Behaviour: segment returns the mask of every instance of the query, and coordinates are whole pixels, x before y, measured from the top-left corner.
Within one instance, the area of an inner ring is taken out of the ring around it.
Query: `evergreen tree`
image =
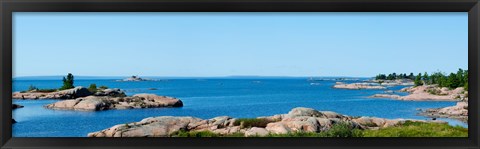
[[[387,78],[385,74],[380,74],[376,76],[375,79],[378,80],[385,80]]]
[[[461,87],[465,85],[463,84],[467,81],[464,80],[464,71],[460,68],[457,72],[456,76],[458,81],[459,81],[458,86],[459,87]]]
[[[422,79],[425,85],[426,84],[430,84],[430,79],[429,78],[431,77],[429,77],[427,72],[425,72],[422,78]]]
[[[409,79],[414,80],[415,78],[415,77],[413,73],[409,73],[411,74],[408,76]]]
[[[70,73],[68,73],[67,77],[63,77],[63,85],[60,89],[60,90],[64,90],[74,88],[74,76]]]
[[[423,85],[422,80],[421,81],[422,76],[420,72],[416,77],[414,81],[414,85],[416,86],[420,86]]]
[[[458,87],[459,83],[459,81],[455,73],[450,73],[450,75],[449,75],[447,80],[446,87],[449,87],[451,89]]]
[[[464,76],[463,80],[464,82],[464,86],[463,86],[465,90],[469,91],[468,90],[468,70],[464,70]]]

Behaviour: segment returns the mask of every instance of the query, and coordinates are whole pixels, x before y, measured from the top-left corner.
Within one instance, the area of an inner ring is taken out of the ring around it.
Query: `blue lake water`
[[[117,124],[121,124],[139,121],[147,117],[160,116],[191,116],[206,119],[225,115],[238,118],[265,116],[286,113],[296,107],[307,107],[325,111],[328,110],[351,116],[371,116],[389,118],[428,119],[422,116],[417,116],[417,109],[436,108],[455,105],[455,102],[426,101],[402,101],[389,99],[367,98],[373,94],[382,93],[386,90],[348,90],[331,88],[337,82],[333,80],[317,81],[313,84],[306,78],[257,78],[239,79],[217,78],[193,78],[189,79],[173,79],[162,81],[134,82],[120,82],[113,79],[96,79],[76,80],[75,85],[88,87],[92,82],[98,86],[105,85],[111,88],[122,88],[130,95],[141,93],[149,93],[177,97],[183,101],[185,107],[177,108],[137,109],[123,110],[112,110],[93,112],[69,111],[44,109],[44,105],[58,101],[59,100],[14,100],[14,103],[26,106],[13,111],[13,118],[19,123],[13,124],[13,137],[85,137],[88,133],[105,129]],[[57,88],[61,86],[61,80],[14,80],[14,91],[26,90],[31,85],[41,88]],[[467,124],[451,119],[442,119],[447,121],[452,125],[460,125],[467,128]],[[389,90],[398,90],[406,86],[397,86],[386,89]],[[158,90],[148,90],[154,87]],[[349,83],[356,81],[343,81]]]

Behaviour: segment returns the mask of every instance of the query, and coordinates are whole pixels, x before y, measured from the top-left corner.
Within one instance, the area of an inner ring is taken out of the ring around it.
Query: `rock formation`
[[[425,116],[435,118],[451,118],[460,120],[464,122],[467,122],[468,118],[468,102],[457,102],[457,104],[453,106],[441,108],[428,109],[420,112],[419,114]]]
[[[89,133],[87,137],[174,137],[176,132],[183,131],[209,131],[217,134],[224,135],[240,133],[247,137],[254,136],[265,136],[269,134],[283,134],[297,132],[320,132],[329,130],[334,124],[341,123],[348,124],[351,128],[366,129],[376,129],[394,126],[402,124],[408,120],[402,119],[388,119],[369,117],[364,117],[356,118],[329,111],[319,111],[309,108],[298,107],[293,109],[287,114],[282,114],[265,117],[259,117],[256,119],[269,122],[266,126],[256,126],[246,127],[242,123],[236,123],[239,119],[223,116],[205,120],[193,117],[181,117],[163,116],[146,118],[138,122],[123,124],[119,124],[101,131]],[[411,120],[410,121],[429,122],[446,123],[441,121],[433,121]]]
[[[85,97],[93,94],[87,89],[87,88],[79,86],[72,89],[65,90],[53,92],[46,93],[42,92],[31,91],[25,92],[15,92],[12,94],[12,98],[15,99],[72,99],[80,97]]]
[[[461,87],[451,90],[447,88],[443,87],[443,88],[438,87],[435,85],[424,85],[426,86],[408,87],[404,88],[399,91],[403,92],[407,92],[411,94],[404,96],[403,96],[392,94],[376,94],[369,97],[376,98],[389,98],[403,100],[425,101],[429,100],[440,101],[459,101],[468,99],[467,91],[466,91]]]
[[[121,109],[144,108],[148,108],[171,107],[182,107],[184,103],[180,100],[172,97],[159,96],[152,94],[138,94],[131,97],[125,97],[103,96],[90,96],[69,100],[65,100],[50,104],[44,107],[51,109],[69,110],[92,111],[96,111],[114,109]]]
[[[12,110],[18,109],[19,108],[23,108],[24,106],[16,104],[12,104]]]
[[[344,89],[386,89],[386,87],[378,85],[374,85],[377,83],[356,83],[346,84],[342,82],[336,82],[336,83],[333,87],[333,88]]]

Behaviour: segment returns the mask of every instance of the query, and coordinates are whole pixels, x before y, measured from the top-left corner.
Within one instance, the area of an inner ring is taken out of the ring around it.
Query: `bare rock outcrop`
[[[63,90],[59,91],[51,92],[38,92],[34,90],[33,91],[23,92],[14,92],[12,95],[12,99],[76,99],[74,98],[84,97],[92,95],[92,94],[87,88],[79,86],[72,89]]]
[[[69,100],[65,100],[50,104],[44,107],[51,109],[70,110],[93,111],[105,110],[114,109],[121,109],[144,108],[148,108],[171,107],[182,107],[183,103],[181,100],[171,97],[152,95],[154,94],[138,94],[131,97],[123,97],[101,96],[90,96]]]
[[[414,85],[414,82],[412,80],[408,79],[402,79],[388,80],[384,80],[381,79],[377,80],[372,80],[368,82],[373,82],[378,83],[383,86],[396,86],[400,85],[405,86],[409,86]]]
[[[376,94],[372,96],[369,97],[374,98],[389,98],[401,100],[423,101],[430,101],[428,100],[437,101],[455,101],[468,100],[468,96],[467,91],[466,91],[461,87],[451,90],[447,88],[443,87],[443,88],[438,87],[435,85],[424,85],[426,86],[408,87],[404,88],[399,91],[403,92],[407,92],[411,94],[404,96],[402,96],[394,94]]]
[[[221,116],[210,119],[203,120],[198,118],[190,117],[181,117],[163,116],[146,118],[139,122],[116,125],[110,128],[96,132],[89,133],[87,137],[175,137],[176,132],[183,131],[191,132],[198,131],[209,131],[221,135],[225,135],[237,133],[242,133],[245,137],[266,136],[270,134],[284,134],[296,132],[321,132],[330,130],[335,124],[342,123],[347,124],[350,128],[365,129],[376,129],[394,126],[405,123],[407,121],[430,122],[446,123],[442,121],[430,121],[414,120],[398,119],[390,120],[390,119],[366,117],[355,118],[329,111],[319,111],[309,108],[300,107],[292,109],[289,113],[257,118],[259,120],[264,120],[270,122],[265,126],[257,126],[245,127],[241,120],[225,116]]]
[[[356,83],[346,84],[342,82],[336,82],[336,83],[333,87],[333,88],[344,89],[386,89],[386,87],[378,85],[374,85],[377,83]]]
[[[457,102],[457,104],[453,106],[441,108],[438,108],[428,109],[420,112],[419,114],[425,116],[435,118],[451,118],[460,120],[464,122],[467,122],[468,120],[468,103],[466,102]]]

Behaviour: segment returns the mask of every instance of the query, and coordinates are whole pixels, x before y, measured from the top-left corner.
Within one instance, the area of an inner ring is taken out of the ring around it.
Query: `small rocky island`
[[[113,96],[90,96],[69,100],[65,100],[50,104],[44,107],[51,109],[67,110],[90,111],[95,111],[117,109],[123,109],[146,108],[173,107],[182,107],[184,103],[180,100],[172,97],[159,96],[152,94],[137,94],[131,97]]]
[[[75,87],[73,86],[74,78],[72,74],[68,74],[63,80],[64,85],[58,89],[39,89],[31,85],[27,91],[15,92],[12,95],[13,99],[21,99],[25,100],[30,99],[67,99],[43,106],[48,109],[67,110],[90,111],[95,111],[115,109],[153,108],[168,107],[183,107],[183,102],[176,98],[164,96],[159,96],[152,94],[137,94],[128,98],[123,90],[116,88],[111,89],[105,86],[96,87],[98,86],[96,84],[92,84],[87,88],[81,86]]]
[[[141,78],[137,76],[131,76],[131,77],[123,79],[124,80],[120,80],[118,81],[132,82],[147,81],[156,81],[152,79]]]
[[[316,133],[330,130],[336,124],[345,124],[351,128],[367,130],[372,130],[394,126],[405,123],[407,121],[418,122],[447,123],[442,121],[407,120],[405,119],[389,119],[370,117],[353,117],[336,113],[331,111],[319,111],[309,108],[299,107],[293,109],[287,114],[282,114],[265,117],[259,117],[255,119],[261,121],[255,124],[250,124],[245,120],[224,116],[217,117],[210,119],[203,119],[192,117],[181,117],[165,116],[145,118],[139,122],[119,124],[107,129],[96,132],[89,133],[87,137],[175,137],[175,134],[182,131],[191,132],[195,132],[206,131],[217,134],[222,135],[240,134],[245,137],[258,136],[265,136],[271,134],[286,134],[299,132]]]

